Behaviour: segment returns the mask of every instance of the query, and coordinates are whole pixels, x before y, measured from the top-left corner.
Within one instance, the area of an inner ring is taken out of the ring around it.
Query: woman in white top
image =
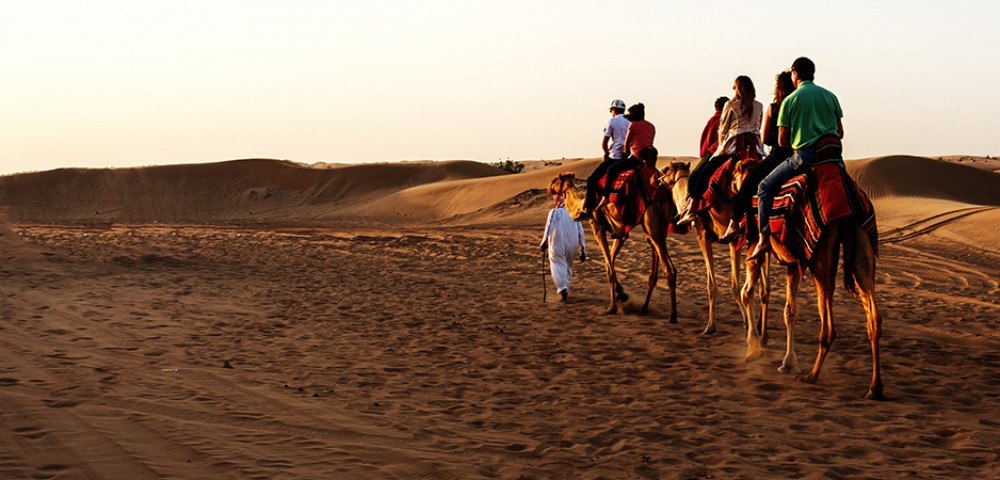
[[[732,158],[760,158],[764,153],[760,140],[760,134],[763,112],[763,105],[755,99],[756,92],[752,80],[746,76],[740,76],[735,79],[733,88],[736,93],[733,98],[725,104],[721,113],[718,133],[719,145],[713,157],[706,162],[700,162],[690,174],[688,181],[688,200],[685,205],[678,223],[684,224],[694,220],[696,211],[693,200],[701,198],[708,186],[708,181],[719,167]]]
[[[726,154],[743,154],[743,149],[753,149],[757,155],[763,155],[763,148],[759,141],[762,122],[763,108],[762,104],[755,100],[755,88],[751,79],[745,76],[738,76],[735,81],[733,87],[736,92],[733,99],[725,104],[721,113],[718,137],[720,141],[714,156],[720,156]],[[753,133],[753,138],[741,138],[741,135]]]

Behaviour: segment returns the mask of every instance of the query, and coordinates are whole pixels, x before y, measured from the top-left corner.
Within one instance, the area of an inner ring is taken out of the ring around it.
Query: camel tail
[[[854,231],[855,224],[846,222],[840,230],[840,237],[843,249],[844,288],[854,297],[858,297],[859,293],[855,267],[858,252],[857,237]]]

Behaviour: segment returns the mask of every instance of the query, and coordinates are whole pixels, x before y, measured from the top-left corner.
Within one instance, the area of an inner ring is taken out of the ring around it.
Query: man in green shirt
[[[780,147],[790,147],[795,150],[792,156],[773,170],[758,186],[759,207],[758,216],[760,239],[748,258],[762,258],[770,249],[769,213],[773,204],[774,196],[785,182],[798,173],[800,169],[812,166],[817,161],[841,156],[840,141],[844,133],[841,120],[843,113],[837,97],[831,92],[813,83],[815,68],[814,62],[805,57],[800,57],[793,62],[791,69],[792,79],[797,89],[782,102],[778,117],[778,142]],[[817,156],[817,147],[824,146],[822,158]]]

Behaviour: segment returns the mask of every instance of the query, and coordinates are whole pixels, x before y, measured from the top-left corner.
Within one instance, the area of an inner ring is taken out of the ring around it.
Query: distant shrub
[[[511,173],[519,173],[524,170],[524,165],[519,162],[513,161],[509,160],[499,161],[492,164],[492,165],[501,170]]]

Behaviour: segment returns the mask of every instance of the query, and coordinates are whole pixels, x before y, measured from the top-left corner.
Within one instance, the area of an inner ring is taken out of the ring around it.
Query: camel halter
[[[660,177],[660,183],[669,189],[672,189],[677,182],[681,179],[689,177],[689,171],[688,173],[677,177],[671,180],[663,180],[668,176],[664,175]]]

